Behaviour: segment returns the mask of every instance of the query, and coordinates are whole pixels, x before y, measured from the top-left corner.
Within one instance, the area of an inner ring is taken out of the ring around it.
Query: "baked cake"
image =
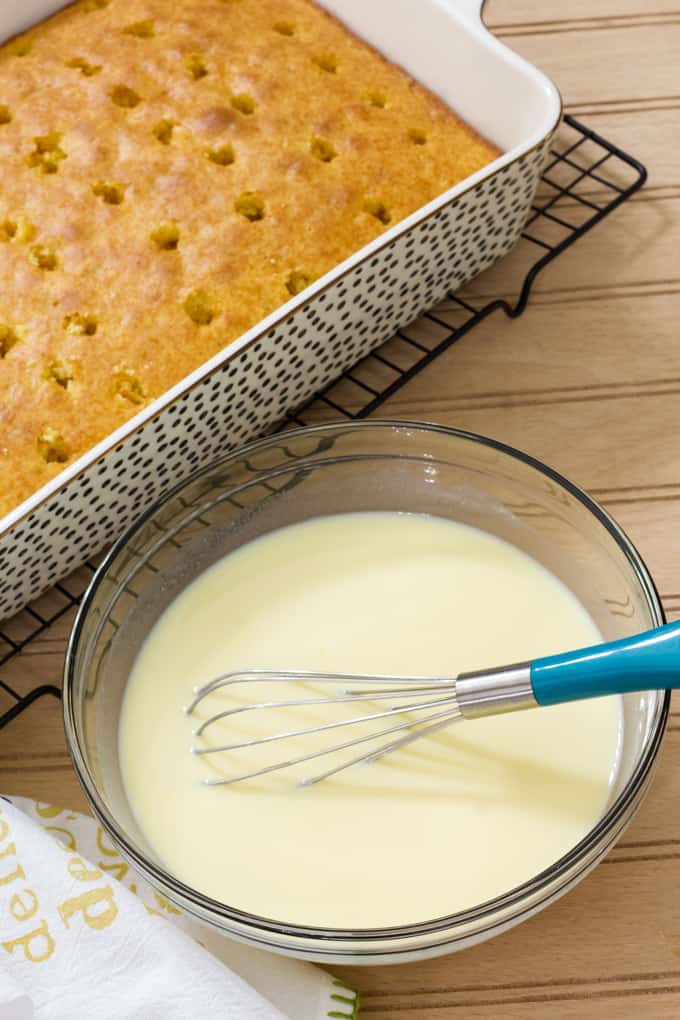
[[[386,229],[499,155],[430,92],[307,0],[80,0],[0,49],[0,511],[1,516],[228,343]]]

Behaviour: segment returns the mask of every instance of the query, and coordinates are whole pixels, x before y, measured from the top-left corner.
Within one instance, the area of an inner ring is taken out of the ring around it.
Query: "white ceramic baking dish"
[[[517,241],[530,208],[551,138],[560,120],[561,102],[555,86],[541,73],[493,38],[481,23],[481,0],[322,0],[320,4],[440,96],[467,121],[502,150],[503,156],[390,229],[265,319],[130,420],[0,521],[0,619],[6,618],[119,535],[141,510],[202,464],[260,434],[435,303],[503,256]],[[9,38],[66,5],[64,0],[4,0],[0,5],[0,39]]]

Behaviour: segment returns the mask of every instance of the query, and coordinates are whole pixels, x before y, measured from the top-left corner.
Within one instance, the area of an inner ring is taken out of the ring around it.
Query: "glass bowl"
[[[64,691],[65,734],[76,770],[95,813],[124,857],[155,887],[190,915],[231,936],[268,949],[322,962],[389,963],[445,953],[472,945],[518,924],[566,892],[600,861],[628,824],[647,790],[666,724],[670,696],[666,691],[625,695],[622,761],[606,813],[578,845],[533,879],[502,896],[463,912],[390,929],[344,930],[305,927],[232,909],[183,884],[155,861],[135,823],[123,788],[118,759],[118,719],[129,670],[148,632],[171,601],[204,570],[233,549],[272,530],[316,516],[356,511],[397,511],[432,514],[477,526],[515,544],[550,569],[574,591],[608,641],[664,623],[663,612],[652,581],[635,549],[607,513],[578,488],[545,465],[494,440],[434,425],[373,420],[317,426],[284,433],[256,442],[199,472],[151,509],[116,544],[93,579],[76,620],[66,657]]]

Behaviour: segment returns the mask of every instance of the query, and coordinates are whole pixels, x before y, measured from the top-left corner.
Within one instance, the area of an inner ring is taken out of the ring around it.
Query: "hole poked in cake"
[[[17,222],[17,229],[14,240],[20,244],[24,244],[28,243],[34,239],[38,232],[36,227],[28,218],[21,216]]]
[[[4,325],[0,324],[0,359],[4,359],[19,341],[20,337],[16,328],[8,325]]]
[[[0,243],[27,243],[35,238],[37,231],[35,227],[29,220],[24,217],[15,220],[8,217],[0,222]]]
[[[313,282],[313,278],[308,274],[300,270],[293,270],[289,275],[286,281],[286,289],[291,296],[295,296],[300,293],[305,289]]]
[[[232,165],[235,161],[235,152],[233,148],[229,143],[218,147],[206,150],[205,154],[207,159],[213,163],[220,166],[227,166]]]
[[[382,89],[370,89],[365,92],[363,98],[368,104],[377,108],[384,109],[387,105],[388,98],[386,93]]]
[[[203,57],[199,54],[192,54],[185,60],[185,65],[191,77],[195,80],[200,80],[208,76],[209,71]]]
[[[215,299],[205,289],[198,289],[189,293],[183,303],[183,309],[192,321],[196,324],[201,326],[210,325],[213,320],[220,310]]]
[[[56,270],[58,263],[58,259],[55,253],[50,249],[44,245],[36,245],[30,249],[29,258],[31,263],[37,268],[42,271],[49,272]]]
[[[253,97],[248,92],[231,95],[230,102],[231,107],[241,114],[248,116],[254,114],[257,104]]]
[[[147,19],[134,22],[124,27],[123,33],[129,35],[139,38],[146,39],[151,38],[155,36],[155,24],[153,19]]]
[[[100,181],[92,186],[92,191],[95,196],[100,199],[106,204],[117,206],[123,203],[125,196],[125,186],[118,183],[109,183]]]
[[[142,101],[141,96],[128,86],[123,84],[120,84],[113,87],[109,94],[110,98],[114,104],[123,109],[133,109],[139,105]]]
[[[337,55],[331,52],[326,52],[312,57],[313,63],[326,73],[335,74],[338,72],[339,62]]]
[[[6,125],[12,122],[12,114],[9,106],[4,104],[0,104],[0,126]]]
[[[234,208],[236,212],[252,222],[258,221],[264,219],[266,212],[266,207],[264,199],[261,193],[253,191],[254,192],[244,192],[237,198],[234,204]]]
[[[167,118],[163,118],[156,124],[152,130],[153,135],[161,144],[170,145],[173,137],[174,128],[178,126],[178,122]]]
[[[67,158],[67,154],[61,147],[62,135],[58,132],[52,132],[46,135],[35,137],[34,142],[35,148],[26,158],[28,166],[32,168],[39,168],[44,174],[53,174],[58,172],[59,163]]]
[[[98,321],[96,317],[89,314],[74,313],[65,316],[63,323],[63,329],[68,333],[72,335],[78,335],[93,336],[97,333],[98,325]]]
[[[337,157],[338,153],[330,141],[313,135],[310,144],[310,151],[313,157],[320,161],[328,163]]]
[[[109,6],[110,0],[85,0],[85,2],[82,9],[86,12],[91,12],[103,9]]]
[[[60,359],[56,359],[47,365],[43,373],[45,379],[55,383],[65,390],[67,390],[70,383],[74,377],[74,370],[71,363]]]
[[[286,20],[280,20],[275,22],[272,27],[274,31],[283,36],[292,37],[295,33],[295,26],[293,22]]]
[[[420,128],[410,128],[407,133],[409,140],[414,144],[418,146],[424,146],[427,142],[427,132]]]
[[[70,458],[70,449],[62,434],[52,427],[45,427],[37,437],[37,445],[38,453],[46,463],[64,463]]]
[[[27,56],[31,53],[33,46],[32,40],[27,36],[19,36],[7,44],[7,51],[14,56],[21,57]]]
[[[389,224],[392,218],[392,214],[387,205],[382,199],[371,196],[364,197],[363,207],[363,211],[367,213],[385,225]]]
[[[139,405],[144,402],[146,397],[144,389],[141,382],[136,374],[130,369],[126,367],[121,367],[114,371],[113,378],[113,387],[115,396],[134,405]]]
[[[65,66],[72,69],[79,70],[82,75],[86,77],[92,77],[100,72],[102,68],[102,65],[91,65],[85,58],[79,57],[75,57],[65,62]]]
[[[175,251],[179,248],[180,232],[176,223],[172,222],[164,222],[157,228],[151,232],[150,237],[152,241],[160,251]]]

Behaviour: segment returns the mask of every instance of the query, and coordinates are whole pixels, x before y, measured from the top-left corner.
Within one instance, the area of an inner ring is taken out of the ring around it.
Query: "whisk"
[[[328,734],[369,723],[382,727],[369,733],[351,734],[338,742],[330,741],[328,746],[230,776],[204,779],[206,785],[228,785],[347,751],[350,757],[298,783],[308,787],[355,765],[374,761],[428,735],[461,721],[600,696],[650,690],[680,688],[680,621],[632,637],[531,661],[447,677],[369,675],[290,670],[252,669],[229,672],[194,690],[194,699],[186,710],[189,715],[214,692],[243,683],[256,687],[284,681],[308,688],[310,684],[334,687],[337,692],[331,695],[259,701],[226,709],[204,719],[193,733],[197,741],[217,722],[243,713],[331,706],[345,704],[361,706],[357,715],[273,733],[240,742],[211,746],[195,743],[191,751],[197,755],[210,755],[281,742],[314,734]],[[362,747],[360,754],[353,754],[353,749]]]

